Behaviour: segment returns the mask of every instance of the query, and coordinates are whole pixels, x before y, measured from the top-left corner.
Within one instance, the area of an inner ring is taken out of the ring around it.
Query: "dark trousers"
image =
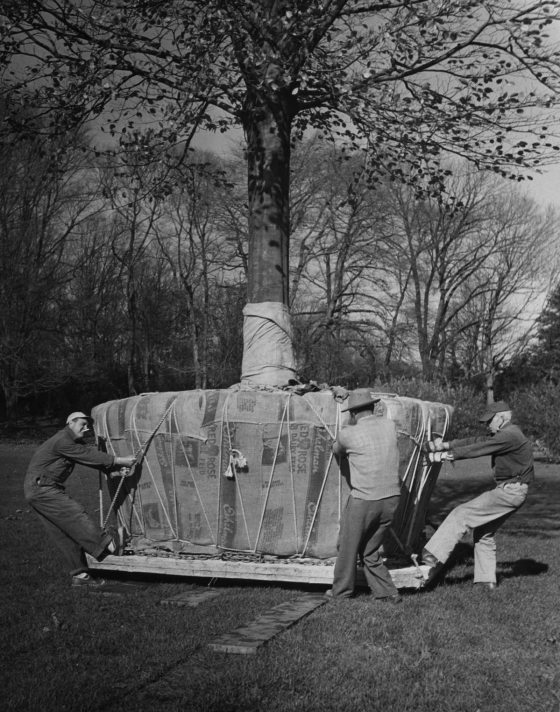
[[[100,558],[113,538],[101,529],[88,515],[81,504],[70,497],[63,487],[49,486],[39,486],[34,484],[25,488],[25,495],[28,503],[37,515],[51,538],[61,551],[72,575],[88,570],[84,551],[96,558]]]
[[[383,562],[380,550],[386,530],[390,526],[400,498],[396,496],[378,500],[364,500],[349,496],[341,519],[338,546],[338,552],[334,570],[332,592],[335,597],[350,597],[354,593],[356,573],[356,564],[358,555],[363,560],[366,579],[373,595],[377,598],[383,598],[397,594],[397,590],[388,571]]]

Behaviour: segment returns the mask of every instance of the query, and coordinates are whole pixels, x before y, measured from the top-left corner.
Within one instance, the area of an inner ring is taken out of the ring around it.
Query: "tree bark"
[[[274,108],[255,97],[249,95],[244,116],[244,128],[247,144],[249,227],[248,302],[271,301],[289,305],[289,222],[290,135],[291,119],[287,111],[278,103]]]
[[[243,124],[247,142],[249,230],[248,301],[244,314],[242,381],[281,387],[294,378],[296,372],[292,340],[291,317],[289,311],[289,236],[290,138],[291,128],[290,99],[282,93],[263,95],[248,91],[243,114]]]

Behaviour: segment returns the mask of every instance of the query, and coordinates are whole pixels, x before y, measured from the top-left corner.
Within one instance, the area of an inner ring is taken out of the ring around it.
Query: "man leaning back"
[[[98,469],[131,468],[135,461],[134,455],[114,456],[103,452],[84,442],[84,435],[89,429],[90,418],[82,412],[74,412],[68,416],[65,427],[42,444],[33,455],[28,467],[24,482],[25,498],[42,523],[51,539],[58,547],[63,555],[69,570],[73,587],[101,587],[105,585],[105,580],[94,578],[89,574],[85,552],[99,560],[107,555],[120,553],[124,543],[121,530],[114,535],[105,531],[89,517],[82,505],[67,494],[64,483],[72,473],[76,464]]]
[[[463,439],[444,442],[439,438],[428,444],[431,451],[431,460],[458,460],[490,456],[495,480],[495,487],[452,510],[426,545],[422,553],[422,561],[430,567],[427,579],[427,586],[433,585],[456,545],[467,533],[472,532],[474,544],[474,583],[491,590],[497,587],[495,533],[502,524],[525,503],[530,483],[534,480],[533,448],[531,443],[518,426],[512,423],[512,413],[508,404],[503,401],[489,404],[478,420],[486,425],[489,436]]]

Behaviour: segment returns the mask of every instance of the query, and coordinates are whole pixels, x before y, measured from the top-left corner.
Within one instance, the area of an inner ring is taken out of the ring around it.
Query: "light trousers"
[[[424,548],[444,564],[448,559],[457,543],[468,533],[472,531],[474,546],[474,583],[496,583],[496,547],[494,535],[498,529],[524,502],[527,496],[528,486],[519,482],[500,485],[453,509],[440,526]]]

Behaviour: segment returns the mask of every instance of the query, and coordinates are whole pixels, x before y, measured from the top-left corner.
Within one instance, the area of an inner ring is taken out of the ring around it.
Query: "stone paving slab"
[[[161,600],[159,604],[166,606],[175,606],[180,607],[185,606],[192,607],[196,607],[202,603],[217,597],[224,592],[210,589],[195,589],[193,590],[185,591],[171,597]]]
[[[212,650],[219,652],[246,654],[255,654],[258,648],[320,606],[326,603],[326,598],[321,595],[309,595],[283,603],[275,607],[268,612],[260,616],[251,623],[226,634],[220,636],[208,645]]]
[[[74,591],[103,596],[122,596],[142,591],[147,587],[144,585],[131,582],[113,581],[108,580],[105,586],[98,588],[85,586],[81,587],[73,587]]]

